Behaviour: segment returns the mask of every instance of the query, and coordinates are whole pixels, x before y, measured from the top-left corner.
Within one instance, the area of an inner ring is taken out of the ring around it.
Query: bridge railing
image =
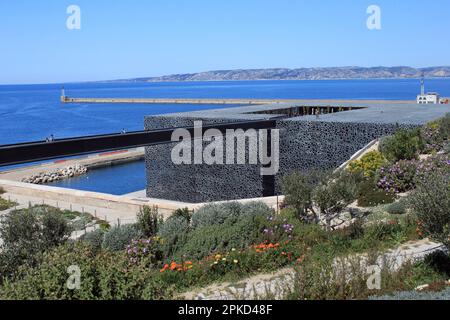
[[[74,138],[61,139],[57,139],[50,141],[41,141],[13,144],[0,146],[0,166],[5,166],[68,157],[96,153],[120,150],[130,148],[169,143],[173,142],[171,139],[173,131],[180,128],[173,128],[144,131],[136,131],[124,133],[118,133],[78,137]],[[202,134],[209,129],[217,129],[225,135],[227,129],[267,129],[274,128],[276,124],[275,120],[257,120],[253,121],[244,121],[216,124],[202,125]],[[194,137],[194,127],[181,127],[189,132]]]

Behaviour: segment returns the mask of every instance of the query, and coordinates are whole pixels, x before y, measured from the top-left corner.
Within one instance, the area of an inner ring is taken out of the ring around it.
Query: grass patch
[[[0,211],[3,211],[11,208],[18,204],[14,203],[16,202],[9,201],[2,198],[0,198]]]

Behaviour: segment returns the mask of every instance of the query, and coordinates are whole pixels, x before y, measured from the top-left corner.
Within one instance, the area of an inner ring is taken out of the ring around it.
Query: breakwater
[[[398,103],[405,104],[415,102],[410,100],[346,100],[324,99],[311,100],[299,99],[206,99],[184,98],[92,98],[86,97],[74,98],[65,96],[61,96],[61,103],[103,103],[108,104],[112,103],[123,104],[186,104],[231,105],[260,105],[286,103],[304,103],[313,101],[317,103],[345,104],[352,103],[375,103],[379,104],[390,103]]]
[[[88,168],[82,165],[76,164],[77,165],[69,166],[64,168],[49,172],[42,172],[22,179],[22,182],[36,184],[44,184],[53,182],[82,175],[88,172]]]

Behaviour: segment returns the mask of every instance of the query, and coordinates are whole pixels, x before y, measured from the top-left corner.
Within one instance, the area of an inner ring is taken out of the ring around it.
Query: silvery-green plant
[[[109,231],[105,233],[104,238],[102,244],[102,248],[109,250],[116,251],[125,249],[128,244],[134,239],[140,239],[143,235],[139,228],[134,224],[127,224],[129,225],[124,225],[112,227]]]
[[[227,203],[215,204],[208,204],[198,209],[192,216],[192,225],[193,229],[203,226],[222,224],[227,220],[231,220],[235,221],[240,218],[266,215],[272,211],[267,205],[261,202],[251,202],[246,204],[242,204],[237,202],[225,202]]]

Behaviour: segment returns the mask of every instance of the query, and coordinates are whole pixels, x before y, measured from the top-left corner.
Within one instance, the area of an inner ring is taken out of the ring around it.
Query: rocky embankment
[[[54,171],[50,172],[42,172],[38,174],[28,177],[22,179],[22,182],[36,184],[44,184],[53,182],[85,174],[88,170],[86,166],[80,165],[74,165]]]

